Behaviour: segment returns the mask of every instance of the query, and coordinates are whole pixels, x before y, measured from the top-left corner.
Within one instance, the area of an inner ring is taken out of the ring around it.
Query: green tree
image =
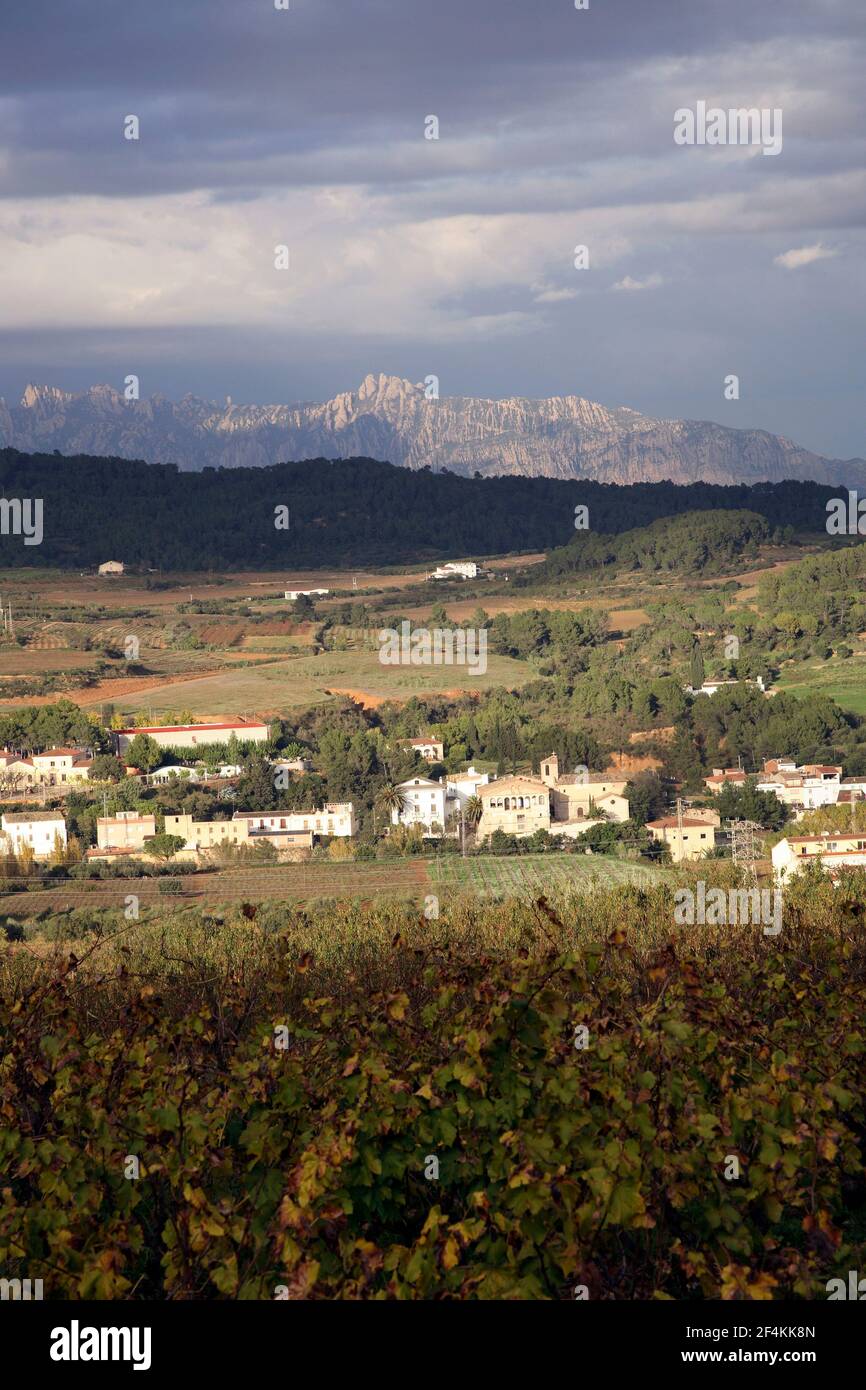
[[[90,779],[94,781],[103,781],[118,782],[124,777],[125,773],[123,765],[118,758],[110,754],[98,754],[93,757],[90,769]]]
[[[127,766],[133,766],[148,774],[161,764],[163,754],[159,746],[150,735],[137,733],[126,749],[125,756]]]
[[[143,847],[143,852],[152,857],[167,861],[171,859],[179,851],[184,848],[186,842],[184,837],[165,833],[160,833],[147,840]]]

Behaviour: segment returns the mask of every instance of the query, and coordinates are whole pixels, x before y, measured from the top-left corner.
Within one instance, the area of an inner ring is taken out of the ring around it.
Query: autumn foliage
[[[545,900],[535,908],[542,947],[480,952],[450,940],[395,938],[377,989],[350,968],[339,979],[320,971],[315,956],[268,937],[266,972],[234,969],[191,986],[192,964],[179,964],[156,985],[122,966],[100,975],[95,956],[3,975],[0,1081],[0,1271],[44,1278],[47,1297],[79,1299],[572,1299],[580,1285],[591,1299],[823,1298],[825,1282],[862,1253],[866,1068],[866,954],[859,907],[839,903],[831,928],[793,910],[777,941],[749,929],[723,947],[672,938],[647,950],[633,921],[576,950]],[[741,1176],[725,1178],[733,1156]],[[587,1047],[574,1046],[584,1024]]]

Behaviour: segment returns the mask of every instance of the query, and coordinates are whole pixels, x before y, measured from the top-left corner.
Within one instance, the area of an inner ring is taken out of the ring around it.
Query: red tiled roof
[[[695,828],[712,829],[714,830],[718,828],[714,822],[705,821],[684,817],[681,823],[683,828]],[[676,816],[659,819],[651,822],[647,822],[648,828],[678,828],[680,823]]]

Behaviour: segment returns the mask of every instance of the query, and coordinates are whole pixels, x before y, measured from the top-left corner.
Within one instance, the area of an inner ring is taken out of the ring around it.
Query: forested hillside
[[[157,569],[234,569],[398,563],[471,554],[484,555],[562,548],[574,535],[575,506],[588,507],[589,533],[581,533],[568,555],[604,554],[610,536],[684,513],[746,510],[763,518],[769,528],[825,533],[826,502],[837,490],[807,482],[728,487],[700,484],[682,487],[667,482],[626,486],[515,477],[461,478],[446,472],[414,471],[363,458],[332,461],[317,459],[249,469],[207,469],[199,473],[182,473],[173,465],[91,457],[30,454],[0,449],[0,487],[5,498],[43,499],[43,538],[40,544],[25,545],[20,535],[0,535],[0,565],[89,567],[111,557],[123,560],[128,566]],[[745,536],[725,523],[711,533],[711,546],[745,544]],[[277,528],[275,508],[289,510],[288,529]],[[748,527],[756,540],[760,529],[754,520]],[[676,550],[665,559],[676,564]]]
[[[723,512],[700,510],[684,516],[663,518],[651,524],[615,535],[596,534],[590,531],[579,531],[570,544],[552,552],[543,568],[534,572],[533,579],[554,578],[564,574],[608,569],[612,572],[630,571],[667,572],[685,575],[722,573],[735,559],[757,557],[759,544],[771,540],[780,543],[791,538],[791,527],[773,530],[765,518],[753,511],[740,510]]]

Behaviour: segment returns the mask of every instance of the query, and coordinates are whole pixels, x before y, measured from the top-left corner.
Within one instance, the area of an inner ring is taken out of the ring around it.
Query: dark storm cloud
[[[862,231],[866,201],[862,0],[590,0],[590,10],[576,13],[572,0],[292,0],[289,12],[274,11],[272,0],[29,0],[7,0],[0,58],[0,385],[13,394],[28,376],[68,386],[121,376],[131,357],[144,363],[162,390],[265,399],[324,396],[382,368],[417,378],[433,370],[454,393],[545,394],[569,390],[660,415],[720,416],[719,373],[739,370],[750,387],[724,421],[776,428],[823,452],[864,453],[858,382],[852,376],[863,287]],[[784,108],[784,151],[778,158],[673,146],[673,112],[697,101]],[[281,239],[292,243],[293,287],[279,300],[262,268]],[[581,278],[570,263],[575,243],[592,244],[593,272]],[[141,119],[141,140],[123,141],[121,122],[131,112]],[[423,119],[432,112],[442,122],[439,142],[423,141]],[[813,262],[791,269],[776,258],[805,247]]]

